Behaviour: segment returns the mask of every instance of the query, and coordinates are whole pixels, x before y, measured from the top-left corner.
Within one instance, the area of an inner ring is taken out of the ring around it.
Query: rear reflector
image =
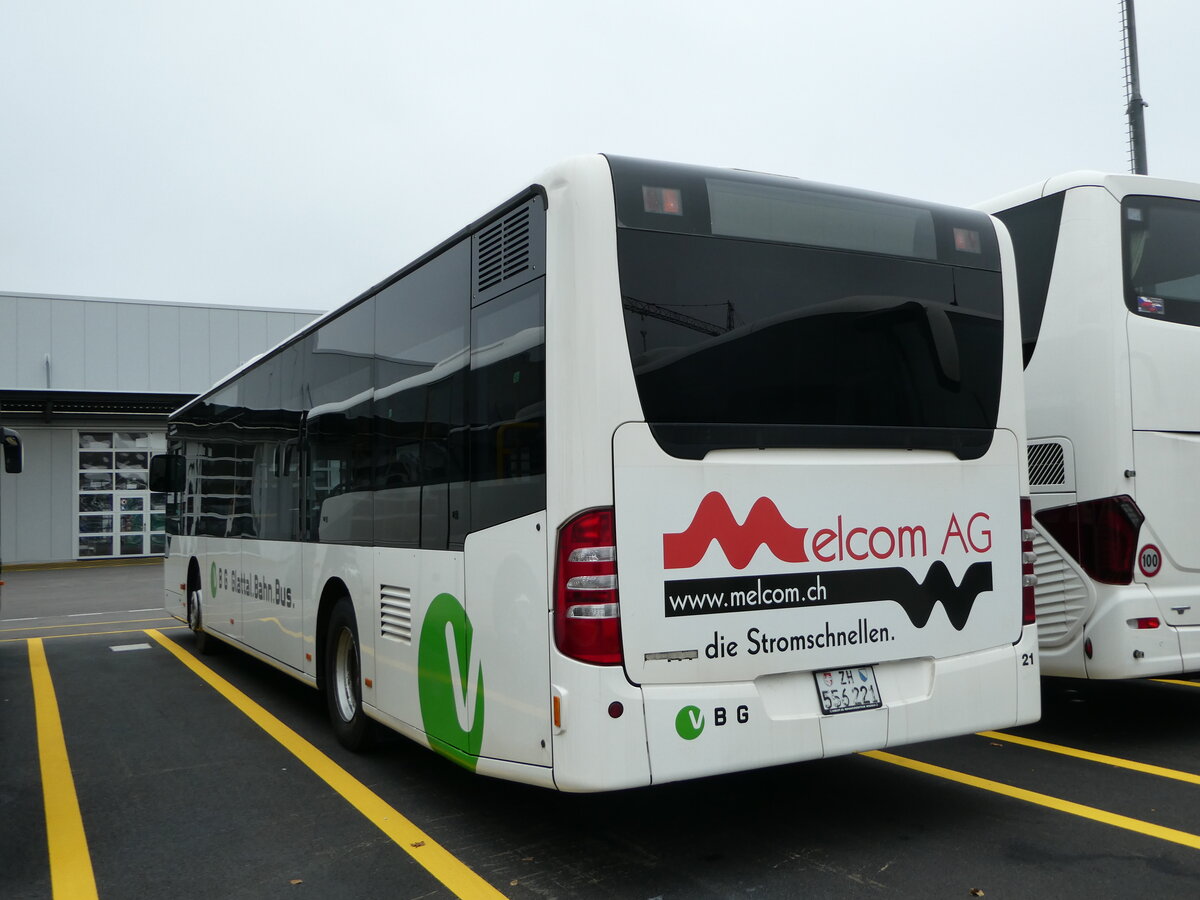
[[[620,629],[614,518],[611,507],[582,512],[559,529],[556,559],[554,615],[555,638],[558,649],[566,656],[584,662],[605,665],[619,665],[623,663]]]
[[[1137,629],[1141,630],[1148,629],[1156,629],[1160,627],[1161,623],[1159,618],[1155,617],[1143,617],[1130,620],[1130,624]]]
[[[1039,511],[1036,516],[1039,523],[1095,581],[1110,584],[1128,584],[1132,582],[1137,538],[1144,516],[1131,497],[1122,495]]]

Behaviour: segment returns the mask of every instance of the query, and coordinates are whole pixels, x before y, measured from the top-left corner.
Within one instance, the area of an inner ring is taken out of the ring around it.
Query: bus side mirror
[[[181,492],[185,489],[186,475],[186,459],[182,456],[171,454],[162,454],[153,456],[150,463],[149,478],[149,487],[152,492],[161,493]]]
[[[4,471],[11,474],[17,474],[23,471],[23,449],[20,437],[17,432],[5,427],[0,426],[0,441],[3,445],[3,459]]]

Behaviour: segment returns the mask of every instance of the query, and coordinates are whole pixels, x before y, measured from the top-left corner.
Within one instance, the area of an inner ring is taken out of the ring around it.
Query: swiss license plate
[[[882,703],[873,667],[869,666],[856,667],[813,672],[823,714],[834,714],[882,707]]]

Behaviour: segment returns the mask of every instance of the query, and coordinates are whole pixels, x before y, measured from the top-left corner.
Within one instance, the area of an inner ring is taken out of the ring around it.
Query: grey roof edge
[[[183,307],[204,309],[296,314],[316,316],[324,315],[329,310],[282,307],[258,306],[236,304],[154,300],[37,293],[0,290],[0,297],[10,297],[20,299],[35,299],[72,301],[161,306],[179,308]]]

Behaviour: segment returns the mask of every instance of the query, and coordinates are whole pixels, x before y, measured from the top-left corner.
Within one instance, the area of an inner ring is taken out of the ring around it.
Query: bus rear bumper
[[[1035,626],[1026,626],[1018,643],[966,655],[936,660],[927,658],[888,662],[874,666],[883,706],[878,709],[823,715],[814,674],[808,671],[765,676],[752,682],[716,684],[647,686],[643,688],[651,774],[654,784],[870,750],[1036,721],[1040,714],[1040,689]]]

